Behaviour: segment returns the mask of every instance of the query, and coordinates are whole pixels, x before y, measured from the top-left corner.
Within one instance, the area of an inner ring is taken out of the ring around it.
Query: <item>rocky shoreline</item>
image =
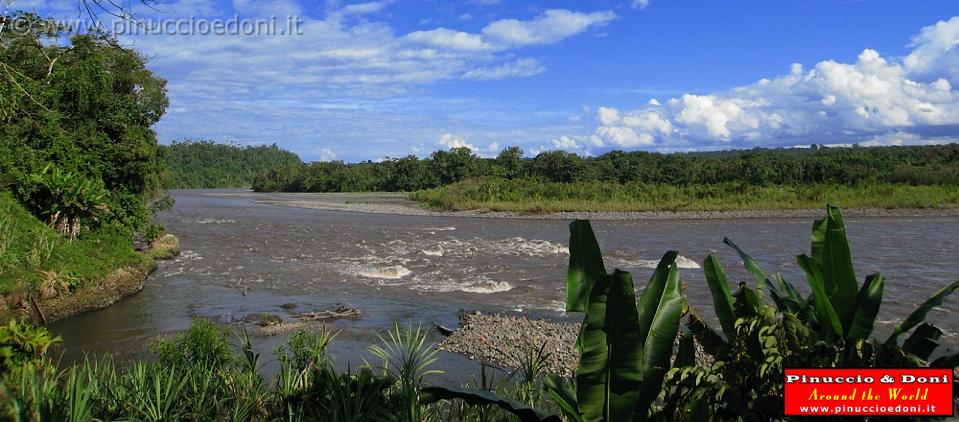
[[[297,194],[287,199],[259,199],[254,202],[280,206],[331,211],[373,214],[462,218],[523,219],[538,220],[564,220],[585,219],[601,221],[660,220],[751,219],[776,219],[795,218],[800,219],[821,218],[824,214],[823,209],[707,211],[622,211],[566,212],[534,214],[517,212],[489,211],[476,210],[466,211],[438,211],[425,208],[419,203],[409,200],[403,201],[400,194],[355,194],[350,196],[351,200],[343,200],[344,195],[308,194]],[[864,218],[916,217],[920,218],[959,217],[959,208],[946,208],[944,209],[844,209],[843,213],[845,217]]]
[[[437,346],[439,350],[462,354],[471,359],[510,369],[520,368],[530,352],[535,354],[541,350],[546,359],[545,372],[570,377],[578,366],[579,354],[577,343],[580,327],[580,323],[566,323],[549,320],[474,311],[460,313],[460,328],[449,333],[445,339]],[[696,364],[700,366],[710,366],[713,360],[697,343],[695,353]],[[675,353],[679,343],[679,335],[673,348]]]
[[[5,320],[16,318],[36,323],[46,324],[65,319],[88,312],[109,307],[122,299],[142,291],[148,277],[157,267],[157,260],[171,259],[180,254],[180,242],[173,234],[165,234],[150,243],[149,248],[141,253],[146,258],[142,264],[118,268],[101,280],[91,281],[74,291],[66,293],[50,292],[37,299],[16,295],[9,295],[0,304],[0,319]]]
[[[461,313],[460,328],[452,332],[438,347],[441,350],[465,355],[471,359],[509,368],[516,368],[520,367],[525,355],[530,352],[536,353],[542,348],[546,361],[546,372],[570,376],[578,364],[578,352],[576,345],[580,325],[514,316],[477,312]]]

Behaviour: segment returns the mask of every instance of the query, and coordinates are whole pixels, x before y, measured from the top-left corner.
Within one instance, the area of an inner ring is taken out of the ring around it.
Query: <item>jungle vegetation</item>
[[[161,145],[160,149],[169,168],[170,176],[168,187],[172,189],[197,188],[248,188],[253,185],[254,177],[276,167],[294,166],[302,164],[299,157],[293,153],[278,148],[275,144],[268,146],[242,146],[235,144],[225,144],[208,141],[185,141],[183,142],[174,142],[167,146]]]
[[[831,203],[850,208],[959,208],[959,144],[937,146],[828,148],[819,146],[803,149],[777,149],[669,154],[613,151],[597,157],[584,157],[561,151],[549,151],[527,159],[519,148],[509,147],[494,158],[480,158],[466,148],[438,151],[424,159],[412,156],[375,163],[324,162],[276,167],[256,177],[252,187],[257,191],[328,192],[357,192],[396,191],[411,192],[410,198],[440,209],[451,210],[474,209],[529,212],[586,211],[643,211],[662,210],[681,211],[819,208]]]
[[[367,162],[351,164],[340,162],[322,162],[274,168],[256,178],[254,188],[259,191],[337,192],[400,191],[410,192],[434,188],[481,177],[554,183],[665,184],[677,186],[735,184],[754,186],[810,185],[820,184],[852,186],[873,183],[913,185],[955,185],[959,179],[959,144],[932,146],[860,147],[838,148],[817,147],[798,149],[761,149],[715,152],[677,153],[626,152],[614,151],[595,157],[583,157],[563,151],[544,152],[528,159],[519,147],[508,147],[493,158],[480,158],[467,148],[438,151],[424,159],[413,156],[387,159],[379,163]]]
[[[15,289],[34,291],[43,283],[70,289],[86,281],[100,279],[113,269],[140,260],[132,247],[135,233],[150,238],[160,230],[149,223],[155,208],[170,204],[164,195],[167,172],[152,126],[161,118],[168,104],[165,82],[145,67],[145,59],[102,33],[70,34],[55,22],[27,13],[12,14],[9,27],[26,28],[30,31],[0,31],[0,251],[0,293]]]

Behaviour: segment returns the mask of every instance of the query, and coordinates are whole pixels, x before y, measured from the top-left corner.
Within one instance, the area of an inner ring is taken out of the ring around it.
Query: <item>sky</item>
[[[330,1],[286,0],[163,0],[152,8],[138,7],[131,10],[141,22],[276,20],[277,33],[215,35],[173,30],[160,34],[117,34],[120,42],[145,54],[150,69],[168,81],[170,108],[155,128],[161,141],[200,139],[249,145],[275,143],[308,161],[339,160],[351,162],[427,154],[439,149],[468,146],[481,156],[493,156],[507,146],[520,146],[529,155],[556,149],[595,156],[613,150],[666,152],[832,144],[903,145],[955,142],[959,139],[959,7],[957,0],[739,0],[735,1],[643,0],[554,1],[473,0],[456,2],[434,0]],[[83,17],[72,0],[15,0],[12,7],[62,19]]]

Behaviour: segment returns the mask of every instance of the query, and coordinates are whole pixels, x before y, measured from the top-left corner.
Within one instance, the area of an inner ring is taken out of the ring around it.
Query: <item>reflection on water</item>
[[[142,293],[108,309],[56,324],[54,328],[70,348],[67,358],[75,358],[83,352],[137,356],[151,338],[185,328],[194,317],[227,321],[263,311],[290,317],[296,312],[324,309],[338,303],[349,303],[365,311],[362,318],[334,323],[345,331],[334,351],[357,363],[357,352],[396,319],[455,325],[459,309],[517,312],[562,319],[567,259],[567,222],[552,221],[377,215],[282,207],[254,202],[263,199],[305,198],[301,195],[263,195],[234,190],[174,192],[176,207],[157,218],[180,239],[185,252],[175,260],[161,264]],[[705,310],[712,306],[699,263],[710,253],[719,256],[733,280],[748,279],[736,255],[721,243],[725,235],[756,257],[768,271],[779,270],[800,287],[804,276],[794,263],[794,256],[808,251],[811,221],[796,219],[769,220],[613,221],[593,222],[609,266],[633,271],[637,280],[644,280],[666,250],[681,251],[681,271],[692,306]],[[959,218],[846,219],[860,280],[873,271],[887,276],[885,303],[880,316],[880,334],[943,285],[959,277]],[[943,342],[951,346],[959,342],[955,315],[959,302],[953,297],[929,315],[947,331]],[[282,339],[272,338],[258,341],[266,353]],[[465,365],[458,357],[445,356],[446,365]],[[279,308],[285,302],[299,305],[295,312]]]

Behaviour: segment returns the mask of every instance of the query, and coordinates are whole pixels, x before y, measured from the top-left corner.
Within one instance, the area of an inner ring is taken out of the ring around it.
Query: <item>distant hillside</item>
[[[281,149],[275,145],[267,146],[241,146],[234,144],[220,144],[210,141],[189,141],[185,142],[175,142],[169,146],[161,146],[170,171],[170,188],[178,189],[185,188],[211,188],[250,187],[255,176],[269,169],[301,164],[301,160],[296,154]]]

